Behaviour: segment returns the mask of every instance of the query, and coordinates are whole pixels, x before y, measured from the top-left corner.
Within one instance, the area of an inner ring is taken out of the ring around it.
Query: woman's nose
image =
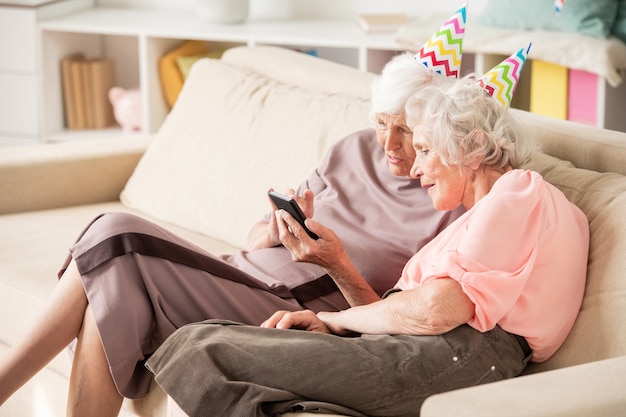
[[[391,150],[400,148],[401,146],[400,134],[396,132],[394,132],[392,128],[387,132],[385,140],[385,149],[387,150]]]
[[[421,165],[418,160],[417,158],[410,169],[410,174],[409,174],[411,178],[419,179],[423,174],[421,167]]]

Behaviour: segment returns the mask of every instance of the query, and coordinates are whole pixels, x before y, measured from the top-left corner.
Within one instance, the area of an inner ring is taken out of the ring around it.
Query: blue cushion
[[[593,37],[606,39],[611,33],[617,15],[618,3],[625,3],[621,0],[567,0],[559,13],[555,12],[553,0],[489,0],[478,20],[482,25],[519,29],[535,30],[536,29],[567,32],[575,32]]]
[[[626,43],[626,0],[618,0],[618,9],[616,19],[612,30],[612,34]]]

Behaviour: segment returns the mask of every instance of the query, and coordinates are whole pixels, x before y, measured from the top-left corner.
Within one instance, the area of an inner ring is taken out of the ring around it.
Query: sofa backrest
[[[607,130],[510,109],[528,128],[541,153],[537,153],[528,167],[541,173],[545,179],[556,186],[586,214],[590,225],[590,244],[586,290],[580,313],[570,334],[563,346],[551,359],[542,364],[533,364],[528,371],[532,372],[569,366],[597,360],[626,355],[626,231],[626,133]]]
[[[259,46],[254,48],[242,47],[230,48],[223,53],[222,60],[231,64],[246,68],[272,79],[312,91],[329,94],[337,94],[365,99],[370,99],[371,83],[376,78],[376,74],[356,70],[351,67],[315,57],[307,54],[299,54],[295,57],[293,51],[283,48],[267,46]]]
[[[541,173],[545,179],[557,187],[586,214],[590,225],[590,243],[586,289],[581,309],[571,332],[563,345],[552,358],[541,364],[533,364],[528,371],[532,372],[560,368],[588,362],[626,355],[626,176],[613,172],[602,173],[575,167],[571,162],[560,160],[542,153],[536,153],[527,167]]]
[[[224,60],[203,59],[194,65],[176,103],[122,192],[121,200],[125,205],[157,218],[217,238],[237,247],[244,247],[247,235],[252,225],[271,210],[266,193],[270,187],[282,192],[290,187],[294,188],[309,177],[331,145],[349,133],[373,126],[369,118],[369,86],[372,75],[293,51],[265,47],[260,49],[246,48],[239,52],[226,53]],[[263,57],[266,53],[274,58]]]
[[[600,172],[615,172],[626,176],[626,133],[602,129],[578,123],[570,122],[515,109],[509,109],[512,113],[528,127],[532,136],[542,152],[560,159],[570,161],[577,167]]]

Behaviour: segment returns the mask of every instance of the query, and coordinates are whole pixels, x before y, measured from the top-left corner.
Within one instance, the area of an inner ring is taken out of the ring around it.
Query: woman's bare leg
[[[77,268],[72,261],[63,277],[58,283],[34,324],[23,340],[14,347],[0,362],[0,404],[4,403],[11,395],[38,372],[74,339],[79,333],[87,305],[87,301]]]
[[[85,313],[82,327],[80,331],[73,361],[67,409],[67,416],[113,417],[119,414],[123,398],[118,392],[111,375],[97,327],[90,307],[88,306]]]

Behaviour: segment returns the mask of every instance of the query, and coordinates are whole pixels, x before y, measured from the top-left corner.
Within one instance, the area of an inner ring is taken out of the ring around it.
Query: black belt
[[[529,345],[527,341],[523,336],[517,335],[512,335],[514,336],[522,349],[523,352],[525,357],[527,357],[531,355],[532,354],[532,350]]]
[[[333,280],[327,273],[317,279],[310,281],[293,288],[290,290],[296,300],[302,305],[307,302],[317,298],[322,297],[340,290],[339,289]]]

